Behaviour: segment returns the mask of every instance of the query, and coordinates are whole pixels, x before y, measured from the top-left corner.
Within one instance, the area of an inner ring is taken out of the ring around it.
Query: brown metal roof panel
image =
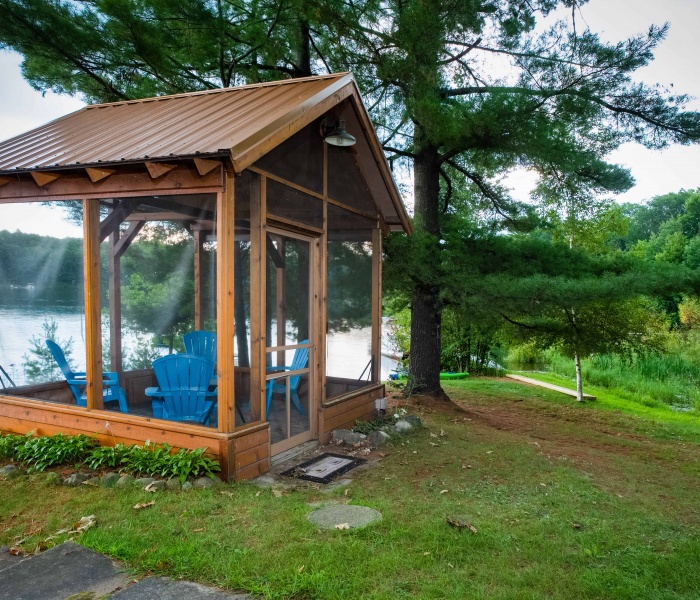
[[[126,160],[212,153],[235,146],[262,126],[282,116],[297,104],[317,94],[343,76],[336,75],[324,77],[273,83],[126,102],[91,106],[0,144],[0,170],[41,168]]]

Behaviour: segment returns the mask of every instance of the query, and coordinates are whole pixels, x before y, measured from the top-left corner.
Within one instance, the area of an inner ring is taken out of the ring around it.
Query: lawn
[[[0,544],[12,545],[23,539],[22,548],[29,552],[54,532],[92,513],[98,523],[75,541],[124,561],[136,575],[152,572],[250,592],[266,598],[371,599],[423,598],[496,599],[698,599],[697,573],[700,565],[700,417],[666,421],[596,403],[579,404],[563,395],[501,379],[475,379],[445,383],[445,389],[457,405],[442,407],[420,399],[408,401],[409,409],[423,417],[426,427],[390,446],[348,486],[327,495],[312,487],[283,493],[243,483],[188,493],[157,493],[43,486],[38,477],[11,484],[0,481]],[[356,531],[318,531],[306,519],[311,503],[332,501],[366,505],[383,512],[381,523]],[[477,532],[450,527],[446,519],[457,515],[472,524]],[[156,500],[153,507],[134,511],[135,503]]]

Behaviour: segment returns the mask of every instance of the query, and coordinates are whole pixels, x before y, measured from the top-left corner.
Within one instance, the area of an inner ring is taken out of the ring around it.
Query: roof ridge
[[[88,105],[79,110],[87,110],[91,109],[134,104],[205,95],[232,92],[242,90],[276,86],[301,83],[326,79],[341,79],[351,73],[349,72],[336,73],[298,78],[285,79],[267,82],[263,82],[223,88],[217,88],[209,90],[201,90],[190,92],[137,99],[125,100],[114,102]]]

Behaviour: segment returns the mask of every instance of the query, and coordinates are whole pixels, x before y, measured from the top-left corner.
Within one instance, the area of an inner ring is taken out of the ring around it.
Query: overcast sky
[[[675,92],[689,94],[700,99],[700,79],[697,61],[700,54],[700,2],[696,0],[593,0],[581,9],[579,17],[606,41],[617,41],[646,30],[652,24],[660,25],[667,21],[671,23],[670,34],[656,53],[656,60],[649,66],[639,71],[637,78],[649,84],[658,83],[672,87]],[[638,145],[626,144],[611,155],[608,160],[629,167],[637,183],[633,189],[617,199],[622,202],[639,202],[664,193],[700,187],[700,146],[675,146],[662,151],[649,151]],[[48,93],[43,96],[34,90],[22,79],[20,71],[21,56],[8,52],[0,52],[0,140],[4,140],[80,108],[84,104],[77,99]],[[18,229],[59,236],[80,234],[76,229],[57,230],[56,223],[38,223],[18,207],[11,210],[7,206],[0,208],[0,228],[13,230]],[[526,172],[509,177],[508,181],[517,197],[526,198],[533,179]],[[700,100],[694,100],[688,108],[700,111]]]

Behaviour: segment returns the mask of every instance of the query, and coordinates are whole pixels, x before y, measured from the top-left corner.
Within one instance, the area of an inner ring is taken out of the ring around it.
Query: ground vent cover
[[[282,472],[281,475],[325,484],[346,473],[356,467],[367,462],[365,459],[357,458],[339,454],[325,453],[317,457],[308,460]]]

